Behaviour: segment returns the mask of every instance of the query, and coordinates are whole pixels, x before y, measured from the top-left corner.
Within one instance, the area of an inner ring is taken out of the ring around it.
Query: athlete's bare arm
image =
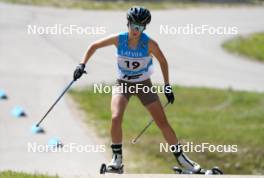
[[[149,53],[154,55],[157,59],[161,67],[162,72],[164,80],[165,85],[166,84],[169,84],[169,79],[168,68],[168,64],[166,59],[164,55],[159,47],[158,43],[155,41],[151,39],[149,41]]]
[[[97,49],[108,46],[113,45],[117,46],[118,42],[118,34],[114,34],[116,35],[112,35],[107,37],[94,42],[89,46],[85,56],[81,63],[84,64],[88,63],[87,62]]]

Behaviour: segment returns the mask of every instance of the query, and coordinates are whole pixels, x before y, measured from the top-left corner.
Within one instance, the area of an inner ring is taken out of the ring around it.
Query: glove
[[[83,73],[86,73],[85,69],[84,71],[85,67],[85,64],[79,64],[76,68],[74,72],[73,77],[74,81],[75,81],[81,77]]]
[[[164,88],[165,90],[165,95],[168,101],[168,103],[174,104],[173,103],[175,98],[174,97],[173,90],[172,92],[172,87],[168,84],[166,84]]]

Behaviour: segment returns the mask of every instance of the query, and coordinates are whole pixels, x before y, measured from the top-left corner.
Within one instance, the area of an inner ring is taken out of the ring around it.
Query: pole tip
[[[134,144],[138,141],[135,139],[134,139],[130,142],[133,144]]]

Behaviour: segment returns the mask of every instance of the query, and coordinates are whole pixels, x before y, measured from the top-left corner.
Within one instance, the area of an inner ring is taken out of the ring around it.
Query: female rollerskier
[[[189,159],[182,150],[179,142],[173,130],[168,122],[157,93],[149,92],[145,93],[140,89],[137,94],[130,91],[125,92],[119,88],[124,86],[131,87],[135,87],[137,83],[143,86],[151,87],[152,85],[150,78],[152,71],[153,64],[152,63],[152,56],[155,56],[159,63],[162,71],[165,89],[165,95],[169,103],[173,104],[174,100],[174,95],[171,87],[169,81],[168,63],[157,42],[150,38],[147,34],[143,33],[146,28],[147,24],[149,24],[151,20],[151,15],[149,10],[143,7],[131,7],[127,13],[127,23],[128,31],[113,35],[92,43],[89,47],[87,52],[84,58],[74,71],[74,80],[79,79],[85,71],[85,65],[97,49],[111,45],[115,45],[117,49],[117,60],[118,76],[116,85],[117,90],[113,93],[111,101],[112,122],[111,129],[111,136],[112,142],[111,146],[113,154],[112,160],[107,166],[106,168],[118,170],[122,167],[122,121],[123,115],[129,100],[130,96],[135,95],[137,96],[145,107],[150,113],[155,122],[161,131],[165,139],[169,145],[174,145],[176,149],[173,153],[177,161],[183,168],[195,173],[199,172],[201,170],[200,165]]]

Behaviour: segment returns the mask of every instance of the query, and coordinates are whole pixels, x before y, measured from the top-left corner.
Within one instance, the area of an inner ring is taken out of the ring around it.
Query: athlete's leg
[[[117,169],[121,168],[122,164],[122,120],[124,112],[128,102],[128,100],[124,95],[120,94],[114,94],[113,96],[112,94],[111,107],[112,116],[111,135],[112,142],[111,146],[113,155],[112,158],[111,162],[108,164],[108,168]]]
[[[142,103],[148,110],[156,123],[161,130],[164,137],[168,143],[168,144],[173,145],[177,143],[178,143],[177,137],[176,136],[173,130],[169,124],[165,115],[164,111],[162,107],[158,96],[157,93],[153,92],[151,92],[152,83],[150,79],[143,81],[140,83],[144,85],[144,87],[149,87],[149,92],[144,92],[143,90],[139,90],[139,91],[137,94],[138,97]]]
[[[153,102],[146,106],[146,107],[150,113],[155,122],[160,129],[164,137],[168,143],[168,144],[173,145],[177,144],[178,142],[178,140],[175,133],[168,122],[166,116],[159,100]]]
[[[146,107],[150,113],[155,122],[162,132],[165,138],[169,145],[174,145],[175,147],[175,152],[173,153],[177,160],[180,165],[189,170],[193,172],[199,172],[201,168],[199,167],[201,166],[188,158],[183,151],[173,130],[168,122],[165,114],[161,104],[159,100],[156,101],[151,103],[147,105],[146,106]]]

